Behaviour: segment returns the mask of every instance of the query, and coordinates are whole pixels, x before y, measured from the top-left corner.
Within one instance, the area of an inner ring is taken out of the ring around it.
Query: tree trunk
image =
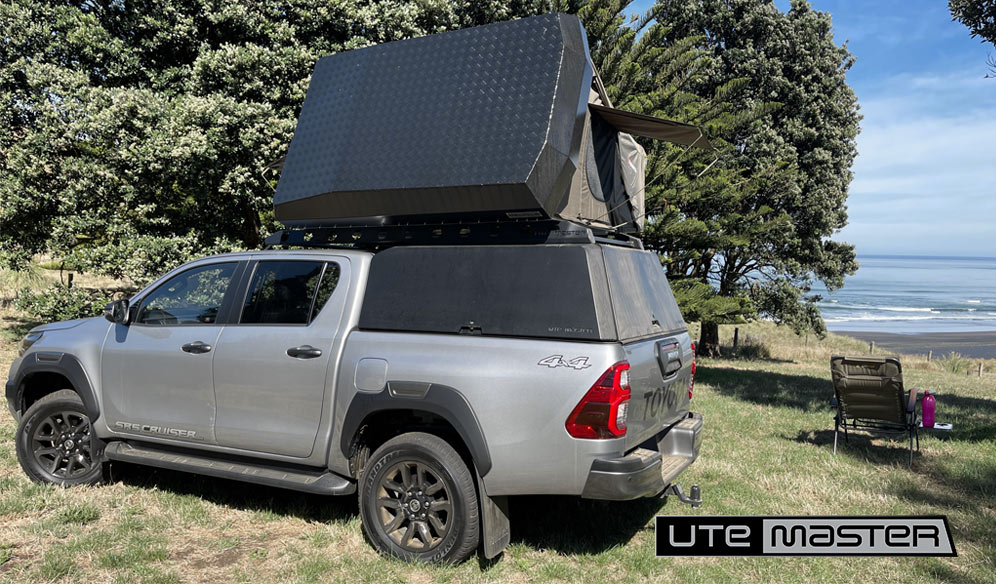
[[[245,224],[243,228],[243,241],[247,249],[253,250],[261,247],[262,241],[260,232],[261,228],[259,214],[256,210],[250,197],[243,205],[243,212]]]
[[[700,338],[696,348],[698,355],[713,357],[720,357],[719,334],[719,324],[714,322],[702,322],[701,327]]]

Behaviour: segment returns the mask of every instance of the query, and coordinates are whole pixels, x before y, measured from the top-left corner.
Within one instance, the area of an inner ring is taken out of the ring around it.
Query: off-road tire
[[[462,562],[477,549],[479,542],[479,507],[474,478],[462,457],[442,438],[426,433],[412,432],[395,437],[381,446],[370,456],[361,473],[359,488],[359,506],[364,532],[377,550],[385,555],[408,561],[450,564]]]
[[[30,406],[21,418],[15,436],[17,458],[24,471],[34,482],[56,484],[62,486],[91,485],[100,482],[103,477],[101,442],[93,433],[91,421],[78,394],[74,390],[64,389],[45,396]]]

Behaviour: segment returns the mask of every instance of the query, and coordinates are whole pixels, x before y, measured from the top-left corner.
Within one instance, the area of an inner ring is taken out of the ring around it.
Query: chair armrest
[[[919,389],[915,387],[910,389],[907,404],[906,411],[911,412],[915,411]]]

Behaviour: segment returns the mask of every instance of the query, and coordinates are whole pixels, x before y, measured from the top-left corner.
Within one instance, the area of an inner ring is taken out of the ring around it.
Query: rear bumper
[[[659,494],[686,468],[697,458],[701,444],[703,421],[702,414],[690,413],[686,418],[675,424],[656,437],[657,449],[637,448],[624,456],[615,458],[600,458],[594,460],[581,496],[585,498],[609,500],[630,500]]]

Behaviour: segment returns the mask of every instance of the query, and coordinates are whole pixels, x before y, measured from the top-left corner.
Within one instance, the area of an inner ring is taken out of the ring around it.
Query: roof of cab
[[[267,250],[251,250],[206,256],[197,260],[229,258],[236,259],[263,258],[276,258],[288,256],[313,256],[317,258],[333,256],[360,257],[372,257],[375,253],[371,251],[349,248],[334,248],[306,249],[297,248],[293,249]]]

